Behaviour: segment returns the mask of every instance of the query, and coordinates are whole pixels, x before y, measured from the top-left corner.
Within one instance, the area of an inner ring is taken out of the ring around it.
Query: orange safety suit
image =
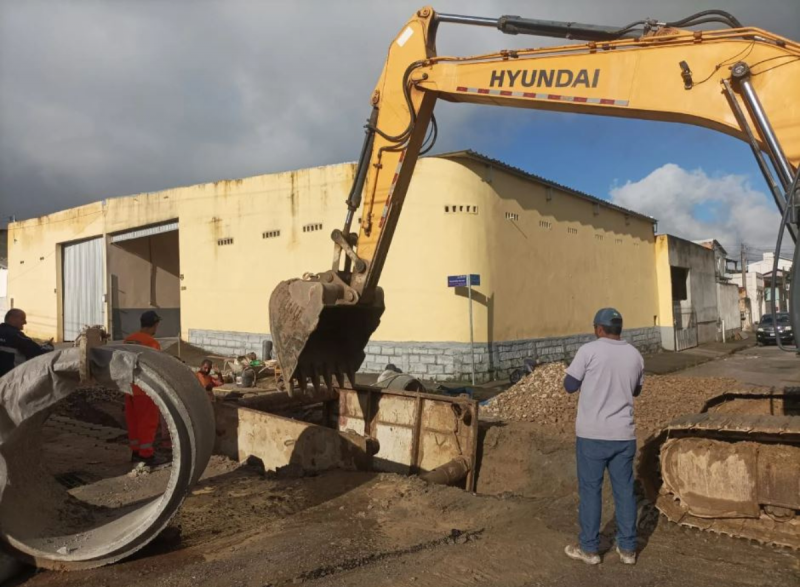
[[[214,395],[212,389],[223,385],[224,383],[219,377],[219,375],[211,376],[210,374],[206,374],[201,371],[197,371],[196,376],[201,385],[206,391],[210,401],[214,402]]]
[[[140,388],[134,384],[132,388],[132,395],[126,395],[125,408],[125,415],[128,429],[129,447],[133,454],[143,458],[149,458],[154,456],[154,443],[159,424],[160,412],[154,401]],[[139,344],[161,350],[160,344],[151,336],[143,332],[136,332],[125,339],[124,343]]]

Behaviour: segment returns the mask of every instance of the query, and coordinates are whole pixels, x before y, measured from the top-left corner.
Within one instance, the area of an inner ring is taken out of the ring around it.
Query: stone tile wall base
[[[388,363],[392,363],[405,372],[424,379],[443,382],[452,381],[468,381],[471,376],[471,353],[469,343],[441,342],[391,342],[371,341],[366,350],[366,358],[361,368],[361,372],[373,373],[382,371]],[[522,365],[525,358],[535,358],[540,362],[570,361],[580,346],[595,339],[593,333],[570,336],[474,344],[476,382],[483,382],[508,378],[511,372]],[[191,329],[188,334],[190,343],[219,354],[232,355],[254,352],[261,358],[262,342],[271,339],[270,334],[263,334]],[[659,328],[651,327],[623,331],[623,338],[638,348],[643,354],[657,352],[661,349],[662,337]]]

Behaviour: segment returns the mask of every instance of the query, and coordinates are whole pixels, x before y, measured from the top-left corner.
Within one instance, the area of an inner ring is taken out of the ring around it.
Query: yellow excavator
[[[365,358],[365,348],[384,311],[384,293],[378,285],[417,159],[431,147],[438,132],[433,108],[437,100],[688,123],[721,131],[748,143],[782,215],[777,250],[787,229],[795,242],[800,214],[798,167],[800,163],[800,47],[798,43],[757,28],[745,27],[727,11],[707,10],[671,23],[645,19],[620,27],[538,20],[511,16],[488,18],[438,13],[425,6],[410,19],[390,45],[385,65],[371,100],[372,107],[342,230],[333,230],[333,256],[331,269],[280,283],[271,296],[269,307],[271,331],[280,365],[293,393],[303,393],[310,386],[355,384],[355,374]],[[659,447],[658,479],[650,484],[657,507],[675,522],[800,549],[800,418],[792,416],[790,397],[780,395],[781,412],[762,415],[706,412],[670,423]],[[548,48],[507,50],[469,57],[437,56],[435,40],[438,27],[448,25],[491,27],[505,33],[567,38],[574,43]],[[791,319],[796,343],[800,343],[800,270],[792,275]],[[352,221],[361,207],[360,223],[356,230]],[[795,247],[794,264],[800,266],[800,249]]]

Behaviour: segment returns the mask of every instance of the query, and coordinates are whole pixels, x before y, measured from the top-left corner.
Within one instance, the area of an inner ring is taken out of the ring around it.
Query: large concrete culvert
[[[149,543],[163,530],[207,465],[213,447],[215,431],[213,413],[206,396],[190,369],[173,357],[142,347],[108,345],[89,350],[91,373],[98,387],[129,393],[133,382],[143,389],[158,405],[172,440],[173,460],[165,490],[160,495],[118,508],[97,507],[74,498],[43,465],[42,427],[56,404],[83,386],[80,382],[81,349],[75,348],[50,353],[27,362],[0,379],[0,536],[3,548],[21,560],[41,568],[67,570],[94,568],[125,558]]]

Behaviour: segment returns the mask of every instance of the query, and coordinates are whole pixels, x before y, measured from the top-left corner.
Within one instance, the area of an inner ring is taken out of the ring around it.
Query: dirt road
[[[538,586],[617,587],[621,584],[685,587],[791,585],[800,581],[798,553],[678,527],[644,509],[639,564],[634,568],[623,566],[612,551],[600,567],[590,567],[565,558],[562,547],[576,537],[577,499],[571,441],[533,422],[497,424],[486,435],[496,443],[516,440],[519,455],[493,453],[491,442],[486,447],[478,487],[479,491],[506,492],[499,495],[473,495],[454,488],[427,485],[417,479],[383,474],[335,472],[304,479],[278,479],[250,467],[237,467],[215,456],[204,478],[184,505],[174,525],[181,528],[181,539],[160,539],[131,560],[102,569],[64,574],[45,572],[22,578],[18,583],[27,587],[128,586],[165,587],[194,586],[281,587],[290,585],[374,587],[389,586]],[[800,376],[799,370],[775,349],[754,349],[724,360],[704,365],[680,376],[734,377],[744,385],[787,384]],[[505,470],[522,467],[531,479],[514,487],[502,480]],[[604,508],[604,543],[608,547],[614,532],[611,507]]]

